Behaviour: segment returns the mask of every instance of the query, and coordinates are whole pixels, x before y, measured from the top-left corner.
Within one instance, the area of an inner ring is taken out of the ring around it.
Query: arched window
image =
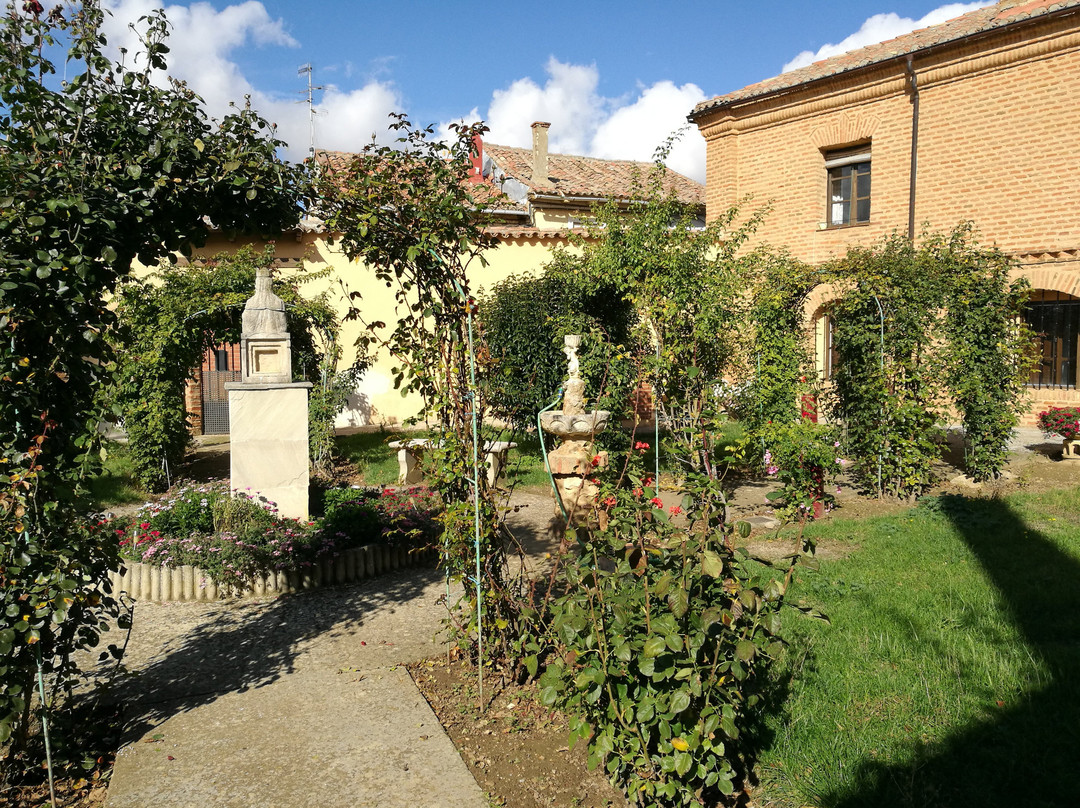
[[[1039,363],[1029,379],[1028,384],[1038,388],[1048,387],[1076,389],[1078,380],[1077,363],[1080,356],[1080,298],[1056,291],[1035,290],[1025,311],[1025,320],[1038,337],[1037,347]]]

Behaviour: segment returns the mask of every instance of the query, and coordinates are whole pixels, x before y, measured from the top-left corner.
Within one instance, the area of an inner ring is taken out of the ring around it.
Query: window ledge
[[[840,225],[835,225],[827,224],[825,228],[821,228],[819,227],[817,232],[824,232],[848,229],[866,227],[874,223],[871,221],[866,221]]]

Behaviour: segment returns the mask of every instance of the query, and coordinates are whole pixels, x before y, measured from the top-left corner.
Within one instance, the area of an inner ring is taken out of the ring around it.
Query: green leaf
[[[710,577],[717,578],[721,577],[723,573],[723,562],[721,558],[715,551],[709,550],[704,550],[702,557],[702,572]]]
[[[654,658],[665,651],[668,646],[664,637],[652,635],[644,642],[643,653],[648,658]]]
[[[743,639],[739,641],[736,645],[735,653],[737,658],[745,662],[749,662],[755,655],[757,651],[757,647],[752,641]]]
[[[672,695],[670,703],[671,709],[674,714],[679,714],[688,708],[691,702],[691,695],[688,690],[683,689],[677,691]]]
[[[675,755],[675,771],[680,775],[685,775],[690,769],[693,763],[693,758],[689,752],[677,752]]]

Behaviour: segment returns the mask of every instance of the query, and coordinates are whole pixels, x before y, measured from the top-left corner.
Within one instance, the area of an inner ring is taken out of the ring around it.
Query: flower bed
[[[134,596],[156,600],[210,600],[228,594],[288,592],[332,582],[342,583],[433,558],[426,550],[436,536],[437,501],[426,489],[336,490],[326,493],[326,517],[306,523],[278,517],[274,503],[242,492],[232,497],[224,482],[184,486],[160,502],[146,504],[131,521],[111,525],[130,569],[123,575],[114,574],[114,582]]]

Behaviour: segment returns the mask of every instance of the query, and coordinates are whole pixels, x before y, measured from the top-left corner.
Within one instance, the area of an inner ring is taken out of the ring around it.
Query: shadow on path
[[[275,600],[217,604],[209,611],[194,612],[183,605],[145,605],[143,609],[171,609],[164,620],[175,614],[176,626],[161,625],[149,636],[140,633],[138,604],[134,619],[132,672],[117,683],[117,696],[125,702],[124,745],[138,739],[170,717],[209,704],[223,694],[265,687],[300,669],[337,673],[341,666],[360,664],[367,666],[391,665],[408,660],[397,657],[430,653],[432,637],[439,628],[443,607],[435,604],[442,573],[434,568],[413,568],[350,585],[279,597]],[[194,622],[186,631],[183,621]],[[417,599],[423,599],[423,608],[417,607]],[[361,645],[364,633],[369,641]]]
[[[963,497],[941,497],[944,511],[999,592],[1002,611],[1022,635],[1030,654],[1047,673],[1048,685],[1024,695],[1018,703],[1006,705],[995,717],[960,729],[933,747],[913,766],[860,761],[851,787],[822,798],[822,805],[850,808],[865,806],[1003,807],[1022,808],[1080,806],[1080,563],[1039,532],[1030,529],[1005,501],[979,502],[979,517]]]

